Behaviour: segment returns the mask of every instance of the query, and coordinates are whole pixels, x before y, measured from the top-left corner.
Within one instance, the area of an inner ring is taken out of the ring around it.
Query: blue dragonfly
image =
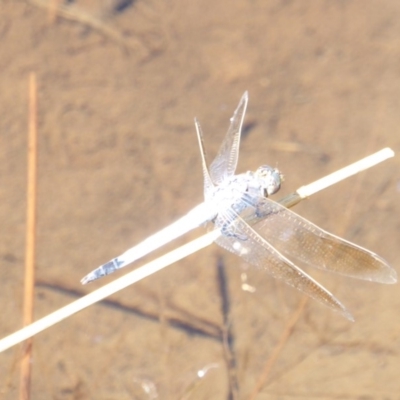
[[[275,278],[281,280],[351,320],[352,316],[338,299],[309,275],[300,267],[309,266],[364,280],[382,283],[395,283],[397,279],[396,272],[383,258],[368,250],[339,237],[329,233],[269,197],[280,189],[282,181],[282,173],[277,169],[264,164],[254,172],[248,172],[236,175],[242,126],[248,102],[248,93],[245,91],[230,121],[230,126],[216,157],[208,168],[203,142],[203,135],[199,122],[194,120],[200,149],[204,182],[204,201],[180,219],[117,257],[102,265],[83,278],[81,282],[85,284],[120,269],[178,237],[206,223],[210,223],[220,234],[215,241],[218,245],[240,257],[254,267],[264,270]]]

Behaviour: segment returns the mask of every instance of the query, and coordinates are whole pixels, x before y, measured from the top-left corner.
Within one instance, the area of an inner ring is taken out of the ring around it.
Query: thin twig
[[[308,300],[304,295],[297,309],[290,319],[287,323],[285,328],[280,337],[280,339],[268,360],[266,363],[261,375],[257,382],[255,387],[248,400],[254,400],[259,393],[265,385],[268,378],[271,370],[278,358],[287,341],[291,335],[297,322],[302,314],[305,306]]]
[[[27,201],[26,249],[24,298],[23,321],[24,326],[30,325],[33,321],[34,286],[35,282],[35,249],[36,217],[36,200],[37,178],[37,91],[36,74],[31,72],[29,78],[29,99],[28,144],[28,160]],[[31,364],[33,338],[29,338],[24,344],[21,362],[20,391],[20,400],[28,400],[30,396]]]
[[[235,340],[231,324],[231,305],[228,288],[225,266],[222,257],[219,257],[217,264],[217,278],[221,301],[221,309],[223,318],[222,337],[222,341],[225,361],[227,366],[228,373],[229,387],[228,400],[234,400],[238,399],[239,391],[239,386],[237,374],[237,364],[234,346],[234,340]]]
[[[98,18],[73,4],[65,4],[58,1],[40,0],[26,0],[33,5],[48,10],[50,16],[54,19],[55,15],[62,17],[62,18],[77,22],[99,32],[105,36],[108,37],[123,47],[125,51],[134,50],[144,50],[144,46],[136,39],[134,43],[129,40],[129,41],[117,30],[113,28]]]

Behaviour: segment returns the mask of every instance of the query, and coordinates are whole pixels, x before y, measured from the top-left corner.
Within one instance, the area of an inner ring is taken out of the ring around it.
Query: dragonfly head
[[[261,184],[264,191],[264,195],[267,197],[277,192],[280,188],[283,180],[283,176],[279,170],[266,165],[263,165],[256,170],[255,175],[257,178],[261,180]]]

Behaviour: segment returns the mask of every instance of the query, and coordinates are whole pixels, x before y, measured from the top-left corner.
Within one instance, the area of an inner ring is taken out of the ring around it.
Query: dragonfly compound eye
[[[283,180],[283,176],[278,169],[265,165],[258,168],[255,174],[262,182],[262,186],[268,196],[269,196],[277,192],[280,188]]]

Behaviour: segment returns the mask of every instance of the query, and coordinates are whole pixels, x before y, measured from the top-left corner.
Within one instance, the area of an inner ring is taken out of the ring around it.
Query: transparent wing
[[[216,241],[217,244],[229,251],[239,256],[249,263],[259,268],[264,269],[274,277],[281,280],[311,297],[321,303],[338,312],[350,320],[353,320],[352,316],[346,309],[341,302],[322,286],[294,264],[250,227],[242,218],[239,217],[235,220],[233,229],[242,235],[246,236],[246,240],[240,240],[233,236],[220,236]]]
[[[233,175],[236,169],[238,160],[240,140],[242,125],[248,101],[248,92],[246,91],[243,95],[236,110],[235,111],[233,116],[230,121],[230,126],[222,144],[216,157],[211,164],[209,169],[210,175],[214,185],[220,184],[225,178]]]
[[[205,197],[207,197],[207,195],[214,186],[207,167],[206,154],[204,146],[204,142],[203,133],[200,124],[195,117],[195,124],[196,130],[199,146],[202,164],[202,168],[204,181],[204,189]]]
[[[323,230],[309,221],[270,199],[260,197],[257,207],[246,220],[260,236],[265,237],[272,246],[285,256],[297,262],[317,268],[330,271],[350,277],[383,283],[395,283],[397,279],[396,272],[383,258],[372,252]]]

